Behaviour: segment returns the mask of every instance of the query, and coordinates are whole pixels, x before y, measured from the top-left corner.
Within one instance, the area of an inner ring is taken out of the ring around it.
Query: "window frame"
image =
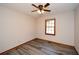
[[[45,22],[45,34],[48,35],[56,35],[56,19],[55,18],[53,19],[46,19]],[[47,29],[46,31],[47,27],[47,22],[51,20],[54,20],[54,34],[50,33],[47,33]]]

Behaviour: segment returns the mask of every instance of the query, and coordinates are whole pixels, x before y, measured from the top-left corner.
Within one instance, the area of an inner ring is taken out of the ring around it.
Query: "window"
[[[56,23],[55,19],[49,19],[45,20],[45,34],[48,35],[55,35],[55,23]]]

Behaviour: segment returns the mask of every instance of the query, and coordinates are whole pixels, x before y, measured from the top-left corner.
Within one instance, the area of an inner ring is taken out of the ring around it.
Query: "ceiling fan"
[[[44,5],[39,5],[37,6],[34,4],[31,5],[38,9],[39,10],[34,10],[31,12],[37,12],[41,14],[45,12],[51,12],[51,10],[45,9],[51,4],[47,3]]]

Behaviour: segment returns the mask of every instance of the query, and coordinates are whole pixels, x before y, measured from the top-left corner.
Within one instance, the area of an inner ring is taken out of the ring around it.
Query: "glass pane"
[[[47,26],[47,28],[52,28],[54,26]]]
[[[50,23],[48,20],[46,24],[48,27]]]
[[[54,28],[47,28],[46,31],[48,33],[54,33]]]
[[[48,32],[51,33],[51,28],[48,28]]]
[[[46,32],[47,33],[49,33],[48,29]]]
[[[51,20],[49,22],[51,25]]]
[[[48,31],[48,28],[45,30]]]
[[[47,26],[50,26],[50,23],[48,23]]]
[[[51,33],[54,34],[54,28],[52,28]]]
[[[51,33],[50,29],[48,32]]]
[[[49,28],[47,28],[46,31],[46,33],[49,33]]]
[[[46,25],[47,27],[49,23],[49,22],[47,20]]]
[[[54,26],[54,20],[52,21],[53,20],[47,22],[47,26]]]
[[[54,31],[51,31],[52,34],[54,34]]]
[[[50,29],[53,31],[54,31],[54,28]]]
[[[54,23],[54,20],[51,20],[51,23]]]
[[[52,23],[51,26],[54,26],[54,23]]]
[[[51,22],[49,26],[52,26],[52,24]]]

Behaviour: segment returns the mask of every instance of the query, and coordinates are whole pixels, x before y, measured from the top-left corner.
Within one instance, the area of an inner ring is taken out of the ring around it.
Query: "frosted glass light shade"
[[[43,10],[39,11],[41,10],[36,11],[40,14],[44,13],[44,11]]]

